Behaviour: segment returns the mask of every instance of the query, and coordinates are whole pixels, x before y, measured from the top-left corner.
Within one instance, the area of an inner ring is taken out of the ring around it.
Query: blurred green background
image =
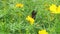
[[[0,0],[0,34],[38,34],[38,31],[44,29],[46,29],[49,34],[60,34],[60,14],[54,14],[50,13],[50,11],[46,8],[50,7],[48,6],[52,4],[60,5],[60,0]],[[34,24],[35,25],[30,25],[26,20],[26,18],[29,14],[30,16],[33,10],[35,10],[37,12],[36,17]],[[22,3],[24,5],[23,8],[19,8],[15,7],[16,3]]]

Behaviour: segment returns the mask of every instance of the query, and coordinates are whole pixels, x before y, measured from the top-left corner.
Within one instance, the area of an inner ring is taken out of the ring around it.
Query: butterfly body
[[[34,9],[32,12],[32,18],[36,19],[35,18],[37,13]]]

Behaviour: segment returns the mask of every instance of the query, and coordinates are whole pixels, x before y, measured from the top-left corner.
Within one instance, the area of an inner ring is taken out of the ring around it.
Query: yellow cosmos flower
[[[60,12],[60,6],[57,7],[56,5],[52,4],[49,8],[49,9],[51,12],[52,13],[59,14]]]
[[[42,34],[47,34],[49,33],[45,31],[47,30],[42,30],[37,33]]]
[[[27,16],[26,20],[29,21],[31,25],[34,24],[34,19],[32,17],[28,16]]]
[[[56,13],[57,6],[53,4],[52,4],[49,9],[52,13]]]
[[[60,4],[57,9],[57,13],[60,13]]]
[[[23,4],[16,4],[16,7],[23,7]]]

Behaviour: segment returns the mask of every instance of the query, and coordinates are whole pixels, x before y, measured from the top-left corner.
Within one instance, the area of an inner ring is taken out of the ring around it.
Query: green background
[[[60,14],[54,14],[50,13],[50,11],[44,8],[49,8],[49,5],[54,4],[56,4],[58,7],[60,4],[60,0],[54,0],[56,1],[52,0],[0,0],[0,34],[38,34],[38,31],[44,29],[46,29],[49,34],[60,34]],[[33,10],[35,10],[37,12],[34,24],[32,25],[30,25],[28,21],[27,22],[26,18],[29,14],[30,16]],[[15,6],[16,4],[17,3],[22,3],[24,6],[21,8],[19,8]],[[47,4],[47,6],[44,5]],[[51,18],[52,17],[54,18]]]

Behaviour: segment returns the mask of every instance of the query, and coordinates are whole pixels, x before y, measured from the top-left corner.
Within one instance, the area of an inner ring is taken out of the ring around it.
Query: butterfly
[[[35,20],[37,12],[34,10],[32,12],[32,18],[34,18]]]

